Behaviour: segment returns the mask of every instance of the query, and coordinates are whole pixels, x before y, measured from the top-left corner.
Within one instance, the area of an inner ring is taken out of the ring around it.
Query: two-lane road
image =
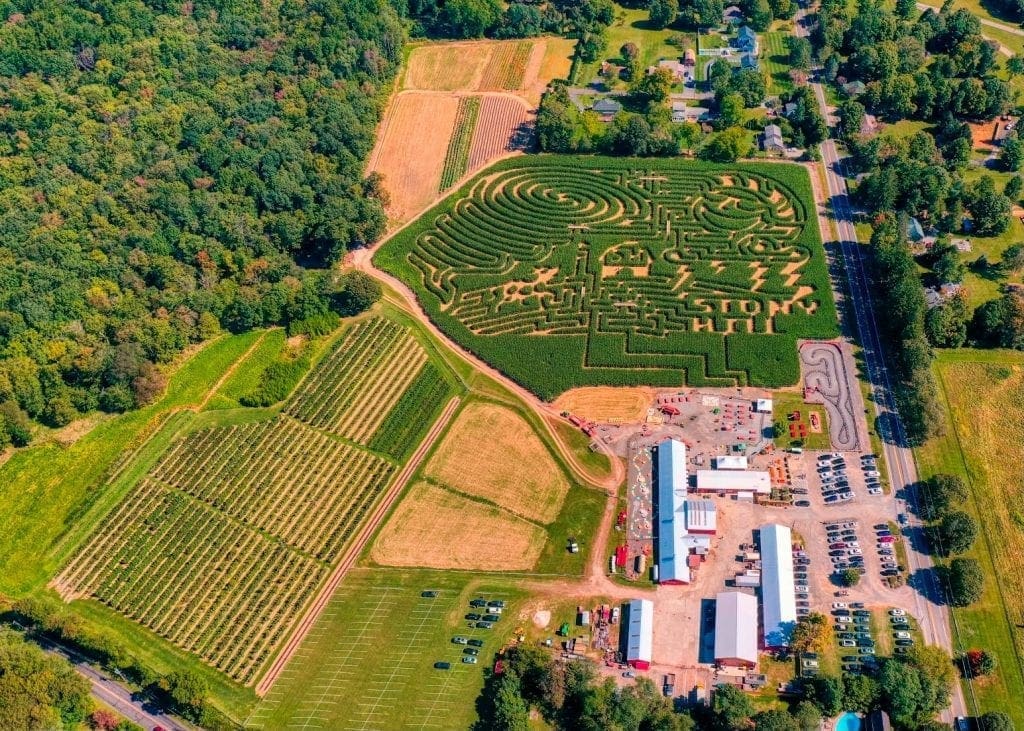
[[[898,496],[897,507],[909,517],[909,531],[917,540],[905,540],[910,581],[915,591],[914,612],[926,642],[943,647],[952,654],[954,650],[945,592],[938,579],[930,556],[923,551],[922,526],[916,516],[918,477],[913,452],[907,445],[906,435],[896,407],[890,376],[885,364],[885,354],[872,299],[872,283],[864,257],[866,248],[858,243],[844,171],[844,161],[832,139],[821,144],[825,189],[815,185],[823,215],[831,214],[836,236],[834,245],[846,274],[848,302],[846,316],[862,347],[876,417],[892,488]],[[968,715],[961,687],[957,682],[954,686],[951,709],[944,712],[943,719],[951,723],[954,716]],[[829,108],[822,84],[812,81],[812,88],[830,129],[834,127],[833,110]],[[802,8],[795,17],[796,35],[807,36]],[[829,239],[828,227],[823,225],[822,238]]]

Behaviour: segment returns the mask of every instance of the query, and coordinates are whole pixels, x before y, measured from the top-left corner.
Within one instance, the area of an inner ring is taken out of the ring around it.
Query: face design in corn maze
[[[441,309],[478,335],[664,334],[674,332],[773,332],[777,313],[812,315],[817,307],[815,289],[800,279],[812,253],[798,241],[807,222],[803,204],[777,181],[747,172],[699,172],[692,169],[645,171],[526,167],[486,175],[427,231],[420,235],[408,258],[421,271],[425,287],[440,299]]]

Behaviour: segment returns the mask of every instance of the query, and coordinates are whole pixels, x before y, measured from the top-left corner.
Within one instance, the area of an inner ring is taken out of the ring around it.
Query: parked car
[[[908,647],[913,646],[914,643],[912,639],[898,639],[894,641],[895,645],[899,647]]]
[[[482,615],[478,613],[472,612],[465,615],[465,619],[471,621],[477,621],[482,619]]]
[[[468,642],[469,645],[476,647],[483,647],[485,641],[478,639],[470,639]]]
[[[441,670],[449,670],[451,667],[451,663],[444,661],[439,661],[434,663],[434,668]]]
[[[910,633],[905,631],[896,631],[893,636],[897,639],[911,639]]]
[[[806,500],[799,500],[794,502],[795,507],[807,508],[811,507],[811,503]]]
[[[469,643],[468,638],[461,636],[456,636],[452,638],[452,643],[456,644],[465,645]]]
[[[487,607],[499,608],[503,609],[506,605],[505,601],[501,600],[492,600],[487,602]]]
[[[865,655],[874,655],[876,650],[872,647],[859,647],[858,650],[859,653]]]
[[[840,640],[840,647],[846,647],[851,648],[856,646],[856,643],[852,640]]]
[[[463,656],[462,659],[462,663],[467,664],[477,664],[478,658],[474,656]]]
[[[901,608],[894,608],[889,610],[888,614],[893,617],[904,616],[906,615],[906,611]]]
[[[834,503],[839,501],[839,497],[835,495],[833,495],[825,498],[825,502],[828,503]]]
[[[493,628],[493,623],[485,621],[480,621],[475,624],[476,628],[482,629],[489,630]]]
[[[477,608],[481,607],[485,607],[487,604],[486,600],[482,598],[477,598],[470,601],[469,603],[471,607]]]
[[[835,602],[831,605],[833,609],[846,609],[848,606],[848,604],[843,602]]]

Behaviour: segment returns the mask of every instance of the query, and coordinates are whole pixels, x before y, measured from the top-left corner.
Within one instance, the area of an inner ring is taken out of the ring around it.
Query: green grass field
[[[0,468],[0,522],[5,528],[0,534],[0,590],[13,595],[22,595],[42,587],[93,525],[81,517],[92,507],[107,508],[120,497],[105,488],[105,478],[152,434],[172,410],[197,406],[221,377],[262,335],[258,331],[242,335],[221,337],[198,351],[171,377],[166,395],[153,405],[124,415],[106,418],[72,445],[64,448],[50,444],[19,450]]]
[[[1024,410],[1020,385],[1024,359],[1018,352],[961,350],[941,353],[936,366],[950,415],[946,434],[916,451],[922,479],[939,472],[961,475],[971,487],[972,500],[962,508],[976,516],[983,531],[970,554],[981,562],[987,578],[983,599],[968,607],[953,610],[956,634],[963,649],[983,648],[997,655],[999,667],[994,675],[964,687],[967,698],[976,697],[983,711],[1000,710],[1010,713],[1018,727],[1024,724],[1024,709],[1018,701],[1024,694],[1024,671],[1021,664],[1024,642],[1018,621],[1024,608],[1024,574],[1017,558],[1024,531],[1019,490],[1024,471],[1020,460],[1008,457],[1019,452]]]
[[[761,40],[763,47],[761,55],[765,71],[769,79],[768,94],[777,95],[794,88],[789,74],[791,67],[788,61],[789,54],[785,39],[792,34],[787,31],[772,31],[762,35]]]
[[[210,399],[206,406],[209,410],[224,409],[235,409],[241,406],[239,399],[256,389],[261,375],[267,367],[285,350],[286,334],[282,328],[267,330],[256,347],[245,360],[241,362],[231,375]]]
[[[775,440],[776,445],[783,448],[787,448],[791,446],[800,446],[807,449],[824,450],[829,449],[831,445],[829,437],[827,415],[823,406],[805,403],[801,393],[792,391],[775,391],[773,395],[773,410],[776,417],[774,422],[783,428],[783,437]],[[787,415],[795,411],[799,411],[801,415],[801,422],[808,426],[808,436],[804,438],[791,439],[789,435]],[[809,432],[809,418],[811,413],[816,413],[821,421],[822,429],[820,433]]]
[[[416,290],[427,313],[449,336],[545,399],[580,385],[750,385],[779,386],[795,384],[800,376],[794,341],[800,337],[832,337],[837,331],[835,311],[816,224],[808,218],[810,190],[806,172],[798,166],[746,164],[726,167],[687,161],[645,161],[639,170],[633,161],[612,158],[549,156],[502,161],[484,172],[382,247],[374,260]]]
[[[518,616],[523,594],[504,580],[428,571],[356,570],[347,578],[275,686],[248,720],[248,727],[263,729],[402,729],[469,728],[477,716],[473,700],[483,686],[484,670],[491,665],[494,654],[518,627],[530,620]],[[477,596],[507,601],[502,618],[491,631],[467,627],[464,615],[472,610],[467,602]],[[485,641],[475,665],[462,664],[464,646],[451,643],[454,634]],[[451,670],[437,670],[432,666],[439,661],[450,662]],[[437,598],[422,598],[423,590],[438,590]]]

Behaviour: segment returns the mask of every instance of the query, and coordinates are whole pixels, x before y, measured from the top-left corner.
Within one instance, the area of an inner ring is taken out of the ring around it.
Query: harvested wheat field
[[[638,387],[583,387],[569,390],[560,395],[553,404],[558,411],[566,411],[591,421],[606,423],[635,422],[644,421],[648,408],[653,405],[656,395],[654,389]]]
[[[532,147],[534,114],[521,99],[510,95],[490,95],[483,97],[469,152],[468,165],[468,172],[476,172],[492,160],[510,151],[521,150],[525,151]]]
[[[468,405],[459,415],[425,469],[425,475],[464,493],[486,499],[518,515],[547,524],[558,516],[569,487],[566,477],[543,443],[526,420],[510,409],[492,404],[475,402]]]
[[[395,96],[386,112],[379,132],[376,146],[369,161],[368,171],[381,173],[391,199],[387,211],[390,218],[399,221],[407,220],[424,209],[436,198],[447,151],[459,109],[459,96],[404,92]]]
[[[541,38],[530,40],[452,42],[421,44],[411,50],[400,88],[407,90],[446,91],[517,91],[532,104],[537,104],[546,85],[554,78],[566,78],[570,67],[574,41],[560,38]]]
[[[374,543],[370,554],[373,561],[379,564],[392,566],[493,571],[530,569],[536,564],[546,539],[546,532],[538,526],[502,510],[470,499],[426,482],[418,482],[411,488],[387,522]]]

